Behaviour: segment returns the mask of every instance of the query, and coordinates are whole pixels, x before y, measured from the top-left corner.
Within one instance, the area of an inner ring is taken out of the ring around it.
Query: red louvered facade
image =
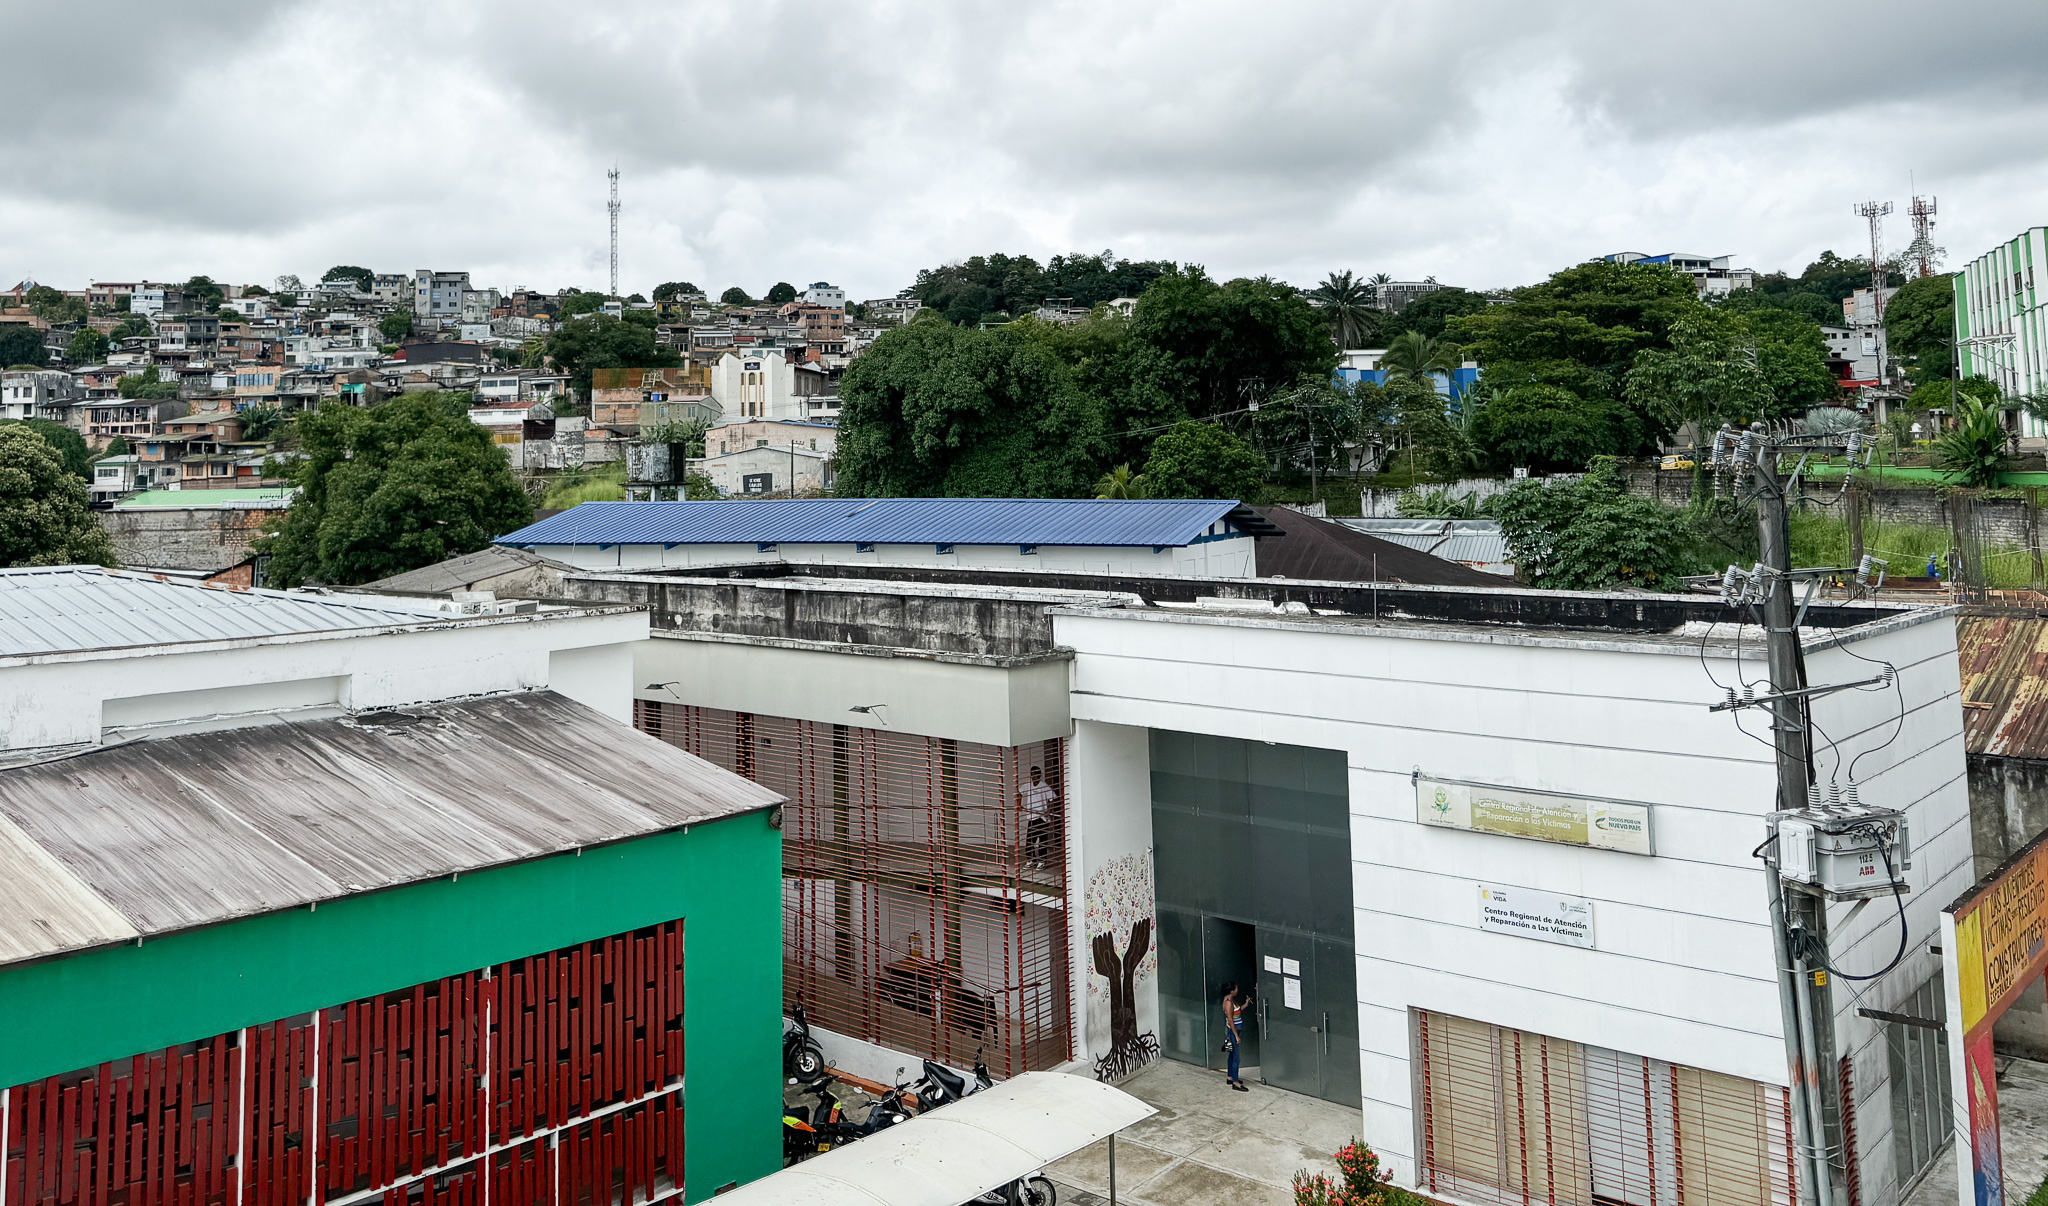
[[[378,1201],[394,1206],[452,1203],[504,1206],[656,1201],[681,1193],[683,1178],[683,926],[671,921],[13,1087],[0,1096],[0,1206],[343,1206]]]

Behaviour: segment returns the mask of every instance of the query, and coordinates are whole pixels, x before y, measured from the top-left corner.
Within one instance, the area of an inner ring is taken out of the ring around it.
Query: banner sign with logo
[[[1512,836],[1643,855],[1654,854],[1650,805],[1415,776],[1417,821],[1425,825]]]

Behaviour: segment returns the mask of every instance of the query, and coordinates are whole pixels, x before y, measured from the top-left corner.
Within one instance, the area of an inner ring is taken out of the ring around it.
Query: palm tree
[[[1366,313],[1371,307],[1370,297],[1371,291],[1363,280],[1355,280],[1352,272],[1345,270],[1330,273],[1322,284],[1310,291],[1308,297],[1322,309],[1338,347],[1344,349],[1355,347],[1366,322]]]
[[[1384,288],[1392,283],[1392,278],[1389,273],[1379,272],[1368,278],[1367,283],[1371,289],[1375,306],[1384,308]]]
[[[2008,465],[2007,447],[2012,437],[2001,422],[2002,407],[1996,403],[1966,398],[1959,401],[1954,425],[1936,439],[1935,448],[1939,467],[1969,487],[1991,487]]]
[[[1379,365],[1386,373],[1387,381],[1406,380],[1433,385],[1435,373],[1443,373],[1448,383],[1452,374],[1463,362],[1456,346],[1444,340],[1432,338],[1419,332],[1409,331],[1395,337],[1379,360]]]
[[[1097,499],[1144,499],[1148,494],[1142,475],[1132,475],[1129,463],[1118,465],[1100,478],[1096,485]]]

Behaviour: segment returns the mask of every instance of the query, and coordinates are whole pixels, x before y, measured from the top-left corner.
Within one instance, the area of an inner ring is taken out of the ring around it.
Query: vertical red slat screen
[[[641,730],[784,794],[784,1003],[804,1006],[812,1023],[914,1055],[965,1066],[981,1051],[997,1076],[1050,1068],[1072,1058],[1067,929],[1066,765],[1063,739],[1006,747],[652,701],[636,701],[635,722]]]
[[[317,1179],[319,1203],[384,1201],[392,1206],[468,1206],[489,1200],[493,1206],[548,1206],[584,1202],[648,1203],[681,1192],[683,1162],[683,944],[680,920],[417,985],[12,1088],[0,1143],[6,1206],[303,1206]]]

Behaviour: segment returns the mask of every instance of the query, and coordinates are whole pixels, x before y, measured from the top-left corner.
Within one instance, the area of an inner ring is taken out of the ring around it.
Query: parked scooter
[[[783,1036],[783,1067],[785,1076],[795,1078],[800,1081],[810,1081],[822,1073],[826,1062],[821,1048],[812,1037],[803,1005],[799,1001],[793,1008],[793,1020]]]
[[[1057,1192],[1052,1182],[1041,1175],[1034,1174],[1017,1180],[982,1195],[966,1206],[1056,1206]]]

